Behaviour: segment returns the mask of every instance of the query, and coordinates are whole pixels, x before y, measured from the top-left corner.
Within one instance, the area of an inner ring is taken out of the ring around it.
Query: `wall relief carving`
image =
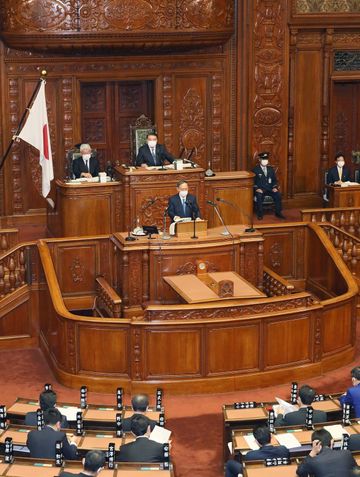
[[[297,14],[317,14],[321,13],[325,14],[342,13],[360,13],[360,4],[358,0],[295,0],[295,10]]]

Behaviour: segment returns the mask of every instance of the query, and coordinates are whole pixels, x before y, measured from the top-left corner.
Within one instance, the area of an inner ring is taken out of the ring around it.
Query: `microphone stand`
[[[167,220],[167,216],[168,208],[167,206],[165,210],[164,209],[163,220],[163,233],[162,238],[163,240],[167,240],[171,238],[169,234],[168,234],[166,230],[167,228],[167,223],[166,225]]]
[[[221,214],[217,206],[214,202],[210,201],[207,201],[207,203],[213,207],[219,219],[225,230],[221,233],[222,235],[227,236],[232,236],[232,235],[229,230],[225,223]]]
[[[159,157],[161,164],[161,169],[159,170],[166,170],[164,166],[164,160],[162,156]]]
[[[250,223],[250,227],[245,229],[244,231],[247,233],[251,233],[256,231],[256,230],[253,226],[253,217],[249,217],[247,213],[235,204],[231,202],[220,198],[218,197],[217,196],[216,201],[221,202],[234,208],[239,211],[246,216]]]
[[[186,203],[191,210],[191,213],[193,221],[193,237],[192,235],[191,239],[198,239],[198,237],[196,235],[196,228],[195,211],[193,206],[194,205],[189,202],[186,202]]]

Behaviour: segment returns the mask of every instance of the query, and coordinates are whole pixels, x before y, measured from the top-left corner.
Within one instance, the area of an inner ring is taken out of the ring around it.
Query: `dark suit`
[[[118,460],[124,462],[163,462],[163,445],[154,441],[150,440],[146,437],[141,436],[134,441],[127,444],[122,445],[120,448],[119,456]]]
[[[244,461],[259,460],[264,460],[268,458],[283,457],[289,458],[290,456],[289,450],[285,446],[281,446],[265,445],[259,449],[250,451],[244,456]],[[234,460],[229,460],[226,465],[225,477],[238,477],[236,476],[244,470],[242,464]]]
[[[29,432],[27,439],[27,444],[26,444],[30,451],[30,457],[35,458],[55,459],[55,445],[57,441],[62,441],[63,445],[63,454],[65,459],[77,459],[77,447],[74,445],[70,445],[64,432],[60,431],[56,431],[52,428],[46,425],[41,431],[35,430]]]
[[[189,217],[193,218],[194,214],[196,218],[200,217],[200,211],[197,202],[196,197],[190,194],[188,194],[186,198],[185,213],[183,207],[181,197],[180,199],[179,193],[175,195],[170,197],[168,204],[168,214],[173,221],[175,216],[178,216],[182,218]]]
[[[275,427],[301,425],[305,425],[307,409],[305,408],[301,408],[297,411],[288,413],[284,416],[279,413],[275,421]],[[327,416],[326,412],[318,410],[313,410],[313,423],[322,423],[327,422]]]
[[[327,184],[332,184],[340,180],[337,166],[334,166],[328,170],[328,173],[326,179]],[[344,165],[342,172],[342,177],[341,179],[343,182],[350,181],[350,170],[345,166]]]
[[[347,390],[346,394],[340,397],[340,403],[341,405],[346,404],[350,404],[354,409],[354,413],[356,418],[360,418],[360,385],[355,386],[351,387]]]
[[[25,417],[24,425],[29,426],[37,426],[37,412],[28,412]],[[61,428],[69,428],[69,425],[66,416],[62,415]]]
[[[278,184],[276,176],[275,171],[270,165],[266,166],[266,176],[263,168],[258,164],[253,170],[255,175],[254,182],[254,188],[256,200],[257,214],[262,217],[263,213],[263,203],[265,195],[269,195],[273,198],[275,205],[275,210],[276,214],[280,214],[282,210],[282,204],[281,195],[279,191],[275,192],[272,191],[273,188],[278,188]],[[261,193],[255,191],[259,188],[263,192]]]
[[[126,432],[130,432],[131,430],[131,423],[135,416],[139,416],[140,415],[144,417],[148,420],[148,426],[149,424],[152,431],[157,423],[158,425],[157,421],[149,419],[147,416],[143,416],[142,414],[138,413],[134,413],[131,417],[127,418],[125,418],[122,422],[123,431]]]
[[[72,168],[75,178],[79,178],[81,177],[81,173],[89,172],[93,177],[98,177],[100,168],[98,159],[95,157],[91,156],[90,158],[89,165],[89,171],[86,167],[85,161],[84,161],[82,157],[79,157],[74,160],[72,164]]]
[[[359,451],[360,449],[360,434],[354,434],[349,436],[349,450],[352,451]]]
[[[84,472],[76,473],[77,474],[73,473],[64,471],[64,472],[59,473],[60,477],[89,477],[89,475],[87,474],[82,473]]]
[[[308,477],[309,474],[315,477],[349,477],[351,469],[355,468],[356,463],[350,451],[346,450],[333,450],[325,446],[317,456],[313,457],[308,457],[297,467],[297,475],[300,477]]]
[[[152,156],[150,148],[147,144],[145,144],[139,148],[137,157],[136,158],[136,165],[139,166],[142,164],[145,164],[149,166],[159,166],[166,160],[171,163],[174,161],[174,157],[166,150],[165,146],[160,144],[156,144],[155,151],[155,158]]]

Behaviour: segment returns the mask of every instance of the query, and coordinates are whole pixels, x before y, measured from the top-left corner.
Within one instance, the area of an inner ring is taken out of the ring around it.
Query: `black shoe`
[[[275,214],[276,216],[277,217],[282,219],[286,219],[286,217],[280,212]]]
[[[263,215],[258,214],[257,217],[258,220],[262,220],[263,219]]]

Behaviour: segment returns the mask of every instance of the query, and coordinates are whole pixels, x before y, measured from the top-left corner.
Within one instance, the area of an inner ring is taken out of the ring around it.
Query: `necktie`
[[[157,162],[156,160],[156,157],[155,148],[151,148],[151,153],[153,158],[154,164],[155,166]]]
[[[88,159],[85,160],[86,172],[89,172],[88,161]]]
[[[342,179],[342,168],[338,168],[338,173],[340,182]]]
[[[267,169],[266,165],[263,169],[265,177],[266,175],[267,177]]]
[[[186,215],[186,200],[184,199],[182,199],[183,211],[184,215]]]

